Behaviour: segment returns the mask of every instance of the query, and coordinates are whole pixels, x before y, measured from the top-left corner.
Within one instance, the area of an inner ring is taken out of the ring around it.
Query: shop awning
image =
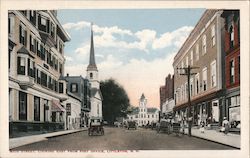
[[[56,100],[52,100],[52,104],[51,111],[54,112],[65,112],[66,110],[61,106],[60,102]]]

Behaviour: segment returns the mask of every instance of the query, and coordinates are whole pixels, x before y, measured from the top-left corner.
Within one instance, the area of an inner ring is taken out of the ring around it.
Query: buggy
[[[158,133],[162,132],[160,131],[167,132],[167,134],[170,134],[171,130],[171,123],[169,122],[165,119],[161,119],[161,120],[157,127],[156,126],[157,132]]]
[[[103,121],[101,117],[92,117],[90,120],[90,124],[88,130],[88,134],[89,136],[96,135],[104,135]]]
[[[127,128],[128,130],[132,128],[136,130],[137,129],[136,124],[136,122],[134,121],[128,121],[127,124],[128,122]]]
[[[172,124],[173,128],[173,133],[176,133],[174,134],[179,135],[180,131],[180,123],[174,123]]]

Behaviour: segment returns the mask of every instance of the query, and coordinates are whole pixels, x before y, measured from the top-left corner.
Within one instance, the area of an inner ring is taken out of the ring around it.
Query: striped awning
[[[66,111],[61,105],[59,101],[55,100],[52,99],[52,104],[51,111],[54,112],[65,112]]]

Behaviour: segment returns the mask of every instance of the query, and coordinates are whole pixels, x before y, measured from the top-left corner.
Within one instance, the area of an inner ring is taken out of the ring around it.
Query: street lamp
[[[191,73],[192,68],[193,69],[197,69],[200,67],[190,67],[190,65],[188,65],[188,67],[179,68],[177,67],[177,72],[179,75],[183,75],[187,76],[188,88],[188,115],[187,113],[188,119],[188,135],[191,136],[191,128],[192,124],[191,109],[191,103],[190,88],[190,77],[191,75],[195,75],[197,73]],[[184,74],[183,72],[179,72],[178,70],[184,70]]]

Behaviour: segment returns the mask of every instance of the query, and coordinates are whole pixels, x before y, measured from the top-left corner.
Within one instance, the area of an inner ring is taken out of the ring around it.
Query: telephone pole
[[[188,67],[181,68],[177,68],[177,70],[184,70],[184,73],[179,73],[179,75],[183,75],[187,76],[187,80],[188,86],[187,91],[188,89],[188,116],[187,114],[188,118],[187,116],[188,120],[188,135],[191,136],[192,119],[191,112],[191,103],[190,88],[190,76],[193,75],[198,74],[196,73],[191,73],[192,68],[193,69],[197,69],[200,67],[190,67],[190,65],[188,65]]]

